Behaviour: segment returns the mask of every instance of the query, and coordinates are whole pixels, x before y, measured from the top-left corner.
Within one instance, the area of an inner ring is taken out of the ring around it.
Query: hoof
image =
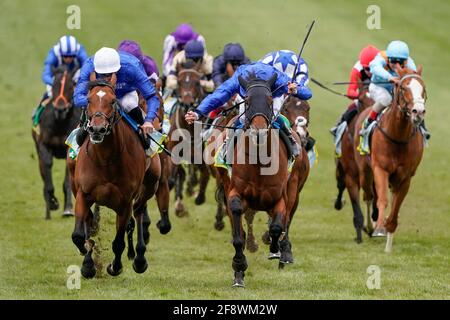
[[[92,264],[92,267],[83,265],[81,269],[81,273],[83,277],[87,279],[91,279],[95,277],[96,273],[96,270],[94,264]]]
[[[51,220],[51,218],[50,214],[46,214],[45,219],[46,220]]]
[[[232,287],[244,288],[245,287],[244,282],[244,272],[240,271],[241,272],[235,272],[235,279],[234,279]]]
[[[218,231],[219,231],[223,230],[225,225],[223,221],[216,221],[214,225],[215,229]]]
[[[344,207],[345,203],[345,199],[341,199],[341,200],[336,199],[334,204],[334,208],[339,211],[340,210]]]
[[[175,213],[177,217],[184,217],[188,215],[188,211],[185,209],[184,205],[181,200],[177,200],[175,206]]]
[[[195,200],[195,204],[197,205],[201,205],[201,204],[205,203],[205,194],[203,193],[199,193],[196,198]]]
[[[140,274],[144,273],[147,269],[148,268],[148,264],[145,258],[143,259],[134,259],[133,264],[132,263],[133,268],[136,273]]]
[[[376,228],[372,234],[372,237],[386,237],[386,230],[383,226],[383,228]]]
[[[249,252],[254,253],[258,251],[259,247],[256,241],[253,238],[253,241],[247,240],[247,248]]]
[[[59,203],[56,197],[52,197],[49,201],[49,209],[52,210],[58,210],[59,208]]]
[[[362,238],[356,237],[354,240],[357,244],[361,244],[363,242]]]
[[[271,244],[271,241],[270,236],[268,231],[266,231],[262,236],[262,240],[264,244],[269,245]]]
[[[62,216],[63,218],[68,217],[73,217],[74,215],[74,213],[72,209],[66,209],[68,210],[64,210],[62,214]]]
[[[128,249],[127,253],[127,257],[130,261],[134,259],[136,257],[136,253],[134,249],[134,247],[133,249],[132,247]]]
[[[109,275],[113,276],[117,276],[121,274],[123,270],[123,269],[121,266],[118,271],[114,270],[112,263],[111,265],[110,263],[107,267],[107,271]]]
[[[157,222],[157,225],[156,225],[160,232],[160,234],[167,234],[171,229],[171,225],[169,221],[165,222],[161,222],[163,221],[161,220]]]
[[[268,260],[269,258],[269,260],[280,259],[281,255],[281,253],[279,252],[275,253],[269,252]]]

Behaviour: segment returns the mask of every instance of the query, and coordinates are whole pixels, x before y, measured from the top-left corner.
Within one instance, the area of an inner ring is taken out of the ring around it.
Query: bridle
[[[184,96],[188,95],[193,96],[192,91],[196,89],[198,90],[198,96],[194,98],[194,105],[193,103],[194,108],[198,106],[200,102],[200,100],[204,95],[203,90],[200,83],[201,75],[202,77],[201,73],[194,69],[182,69],[178,74],[178,80],[182,76],[186,74],[186,77],[183,82],[184,84],[183,89],[187,91],[183,93],[183,97]],[[194,75],[198,77],[199,80],[194,82],[194,81],[190,82],[190,75]],[[178,85],[178,95],[181,99],[181,87],[182,86]],[[180,105],[183,106],[182,102]]]
[[[427,99],[426,90],[425,92],[425,87],[423,87],[425,98],[424,96],[423,101],[420,101],[414,100],[410,102],[407,102],[404,96],[404,91],[406,90],[402,85],[403,81],[407,80],[405,79],[413,78],[422,80],[421,76],[417,74],[407,74],[400,79],[398,86],[396,104],[397,108],[407,117],[411,117],[411,112],[409,108],[408,109],[408,105],[413,104],[417,102],[425,103]],[[402,106],[400,101],[404,101],[404,105]]]
[[[56,109],[60,109],[61,108],[57,108],[58,102],[62,100],[64,104],[64,108],[67,108],[70,104],[70,103],[64,94],[67,78],[67,70],[65,70],[62,77],[61,82],[60,90],[58,96],[53,100],[53,104]]]
[[[255,83],[250,85],[246,88],[246,92],[247,94],[244,100],[245,102],[245,109],[244,113],[245,113],[249,110],[250,106],[250,90],[254,88],[261,87],[265,89],[269,92],[269,96],[272,97],[272,90],[266,85],[268,84],[260,83]],[[273,100],[272,98],[269,107],[271,115],[269,120],[267,115],[263,113],[259,112],[252,115],[252,119],[248,119],[246,116],[246,121],[249,125],[250,124],[253,118],[258,115],[262,116],[267,120],[268,124],[268,128],[269,130],[275,118],[275,115],[273,109]]]

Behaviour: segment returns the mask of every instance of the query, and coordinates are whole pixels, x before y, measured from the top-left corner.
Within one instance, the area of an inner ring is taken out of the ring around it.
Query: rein
[[[57,105],[58,101],[62,100],[63,101],[65,106],[67,107],[69,105],[69,101],[67,99],[64,95],[64,91],[66,83],[67,74],[67,70],[65,70],[61,81],[61,85],[60,89],[59,94],[55,99],[54,101],[54,105]]]

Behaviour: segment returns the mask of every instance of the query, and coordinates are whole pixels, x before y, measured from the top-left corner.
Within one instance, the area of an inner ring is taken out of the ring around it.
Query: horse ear
[[[405,72],[406,72],[405,69],[404,69],[398,65],[396,65],[395,68],[396,73],[398,74],[400,78],[404,76]]]
[[[53,66],[51,66],[51,69],[52,75],[56,75],[55,74],[58,69],[57,67]]]
[[[94,72],[93,71],[90,75],[89,80],[91,81],[95,81],[96,79],[96,73]]]
[[[272,87],[275,82],[276,82],[277,78],[278,75],[275,72],[270,79],[268,81],[269,87]]]
[[[242,76],[238,76],[238,80],[240,85],[244,88],[246,89],[248,85],[248,83]]]
[[[111,77],[111,81],[110,82],[113,87],[115,87],[115,86],[117,82],[117,77],[116,73],[113,73]]]
[[[423,65],[422,64],[418,66],[417,70],[417,74],[421,76],[422,74],[423,69]]]

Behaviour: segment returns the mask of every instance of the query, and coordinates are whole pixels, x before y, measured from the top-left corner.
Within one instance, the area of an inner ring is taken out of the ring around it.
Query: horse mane
[[[197,65],[192,59],[188,59],[183,63],[182,62],[181,67],[184,69],[196,69]]]
[[[88,86],[88,90],[90,90],[95,87],[99,86],[103,87],[106,86],[110,88],[114,91],[114,86],[113,88],[112,84],[105,80],[101,79],[96,79],[98,80],[90,81],[89,80]]]

